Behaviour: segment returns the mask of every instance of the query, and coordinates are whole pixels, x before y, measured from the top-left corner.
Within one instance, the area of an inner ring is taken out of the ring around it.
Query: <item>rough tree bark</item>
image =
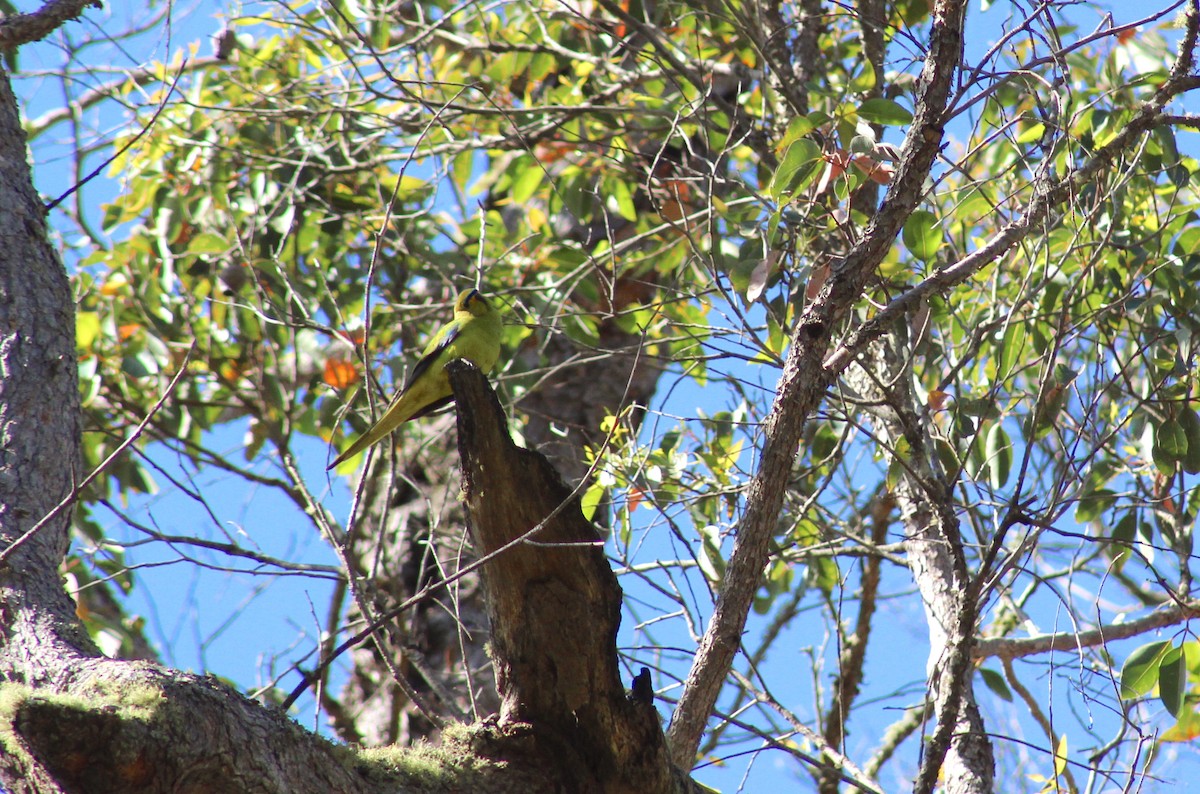
[[[578,500],[542,454],[517,448],[506,432],[504,415],[485,379],[475,368],[458,362],[448,367],[458,403],[460,456],[463,463],[464,493],[475,551],[484,559],[495,558],[481,569],[493,631],[491,644],[501,702],[498,729],[514,739],[536,745],[545,757],[553,759],[558,782],[566,791],[647,792],[683,791],[689,787],[686,777],[672,765],[650,691],[627,695],[620,680],[616,651],[622,593],[604,554],[602,534],[581,514]]]

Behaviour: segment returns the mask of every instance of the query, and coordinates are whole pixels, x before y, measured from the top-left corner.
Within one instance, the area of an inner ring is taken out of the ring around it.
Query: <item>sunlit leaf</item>
[[[81,351],[90,350],[94,344],[101,328],[100,316],[94,312],[78,311],[76,315],[76,346]]]
[[[867,100],[858,107],[858,115],[866,121],[887,126],[903,127],[911,124],[913,117],[911,112],[892,100],[878,97]]]
[[[985,452],[988,463],[988,469],[991,487],[995,489],[1001,488],[1007,483],[1013,461],[1013,448],[1012,443],[1000,422],[995,422],[988,433]]]
[[[770,185],[770,193],[774,201],[779,201],[786,196],[789,197],[803,188],[817,173],[819,164],[823,162],[821,158],[821,151],[817,144],[806,138],[800,138],[789,146],[776,170]]]
[[[1068,762],[1068,737],[1064,733],[1060,738],[1055,748],[1054,763],[1056,778],[1062,776],[1066,770]]]
[[[1200,737],[1200,711],[1195,704],[1189,704],[1177,715],[1177,722],[1161,734],[1161,742],[1191,742]]]
[[[325,360],[323,380],[328,385],[339,390],[344,389],[359,381],[358,369],[350,361],[343,358],[330,357]]]
[[[1160,667],[1167,655],[1173,650],[1170,641],[1155,641],[1140,646],[1127,657],[1120,674],[1120,693],[1122,698],[1131,699],[1146,695],[1158,684]]]
[[[918,259],[927,262],[935,258],[943,240],[943,232],[938,218],[931,212],[919,210],[913,212],[904,225],[902,235],[905,245]]]
[[[595,520],[596,511],[603,500],[607,489],[602,485],[598,483],[593,483],[584,492],[580,500],[580,505],[584,518],[589,521]]]

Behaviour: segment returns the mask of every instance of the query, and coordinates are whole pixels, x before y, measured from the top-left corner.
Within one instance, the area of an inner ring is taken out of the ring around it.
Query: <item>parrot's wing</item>
[[[440,410],[451,404],[454,400],[454,396],[449,396],[435,401],[428,404],[419,410],[413,413],[408,420],[421,418]]]
[[[463,323],[457,321],[453,321],[441,329],[425,349],[422,356],[410,373],[400,394],[408,390],[419,377],[433,366],[443,351],[451,345],[461,332]]]

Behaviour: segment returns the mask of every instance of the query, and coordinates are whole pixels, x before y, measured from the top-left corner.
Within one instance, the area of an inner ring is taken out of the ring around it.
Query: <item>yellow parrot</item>
[[[426,415],[448,404],[453,398],[449,380],[444,370],[446,363],[456,359],[468,359],[486,373],[490,372],[499,357],[502,326],[500,314],[477,290],[471,289],[460,294],[456,300],[454,318],[440,329],[428,343],[404,386],[394,397],[382,417],[326,468],[331,469],[383,439],[406,421]]]

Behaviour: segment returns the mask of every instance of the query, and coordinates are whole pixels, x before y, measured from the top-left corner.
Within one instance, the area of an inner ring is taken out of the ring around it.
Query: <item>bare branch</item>
[[[1190,600],[1173,604],[1143,617],[1082,631],[1070,631],[1026,638],[997,638],[977,640],[972,649],[972,657],[978,661],[993,657],[1011,659],[1057,651],[1076,651],[1138,636],[1158,629],[1180,624],[1200,616],[1200,600]]]

